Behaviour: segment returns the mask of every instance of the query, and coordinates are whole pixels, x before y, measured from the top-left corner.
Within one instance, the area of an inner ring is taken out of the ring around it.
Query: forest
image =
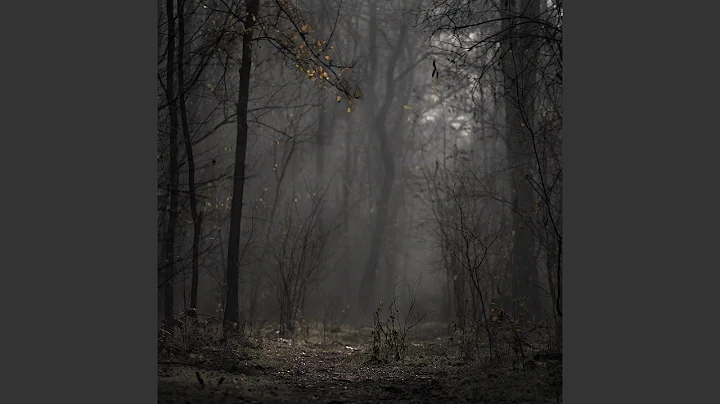
[[[563,0],[158,0],[157,17],[157,294],[158,402],[289,403],[558,403],[562,402],[563,259],[563,105]]]

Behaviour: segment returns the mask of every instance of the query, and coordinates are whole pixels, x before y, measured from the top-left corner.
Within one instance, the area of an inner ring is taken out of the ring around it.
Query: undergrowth
[[[387,318],[383,321],[381,318],[383,310],[382,302],[379,302],[378,307],[374,314],[372,337],[373,336],[371,360],[376,362],[387,363],[393,361],[401,361],[405,356],[407,349],[406,341],[407,329],[400,326],[398,319],[399,312],[394,298],[389,305]]]
[[[261,345],[261,340],[247,336],[239,329],[225,333],[223,331],[221,321],[209,316],[205,319],[200,319],[195,316],[185,316],[184,318],[175,320],[172,325],[161,324],[158,330],[158,356],[160,360],[171,361],[180,359],[203,360],[218,360],[243,359],[248,357],[250,349],[257,348]]]
[[[493,366],[501,366],[505,364],[510,364],[516,368],[533,367],[536,359],[551,356],[555,358],[560,356],[555,347],[555,341],[549,326],[544,321],[533,321],[522,309],[513,311],[497,306],[491,306],[488,316],[467,321],[458,320],[450,323],[448,327],[448,340],[449,346],[466,360],[486,362]]]
[[[382,319],[383,311],[383,303],[379,302],[373,318],[371,357],[371,362],[385,363],[396,362],[404,360],[407,354],[408,342],[408,332],[423,320],[425,316],[420,316],[413,324],[409,324],[408,321],[413,312],[414,306],[414,298],[411,302],[404,320],[400,320],[400,315],[396,297],[393,297],[389,304],[386,317]]]

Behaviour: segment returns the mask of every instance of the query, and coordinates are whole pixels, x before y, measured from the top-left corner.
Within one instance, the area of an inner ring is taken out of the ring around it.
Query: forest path
[[[370,346],[355,347],[338,343],[322,345],[305,344],[295,345],[286,340],[264,342],[262,348],[254,349],[249,357],[230,360],[195,360],[191,363],[167,362],[158,364],[158,403],[165,403],[374,403],[384,402],[393,403],[559,403],[561,365],[552,363],[541,363],[530,369],[520,370],[508,368],[482,368],[478,365],[464,362],[448,352],[446,345],[441,343],[412,343],[405,361],[391,364],[373,364],[368,362]]]

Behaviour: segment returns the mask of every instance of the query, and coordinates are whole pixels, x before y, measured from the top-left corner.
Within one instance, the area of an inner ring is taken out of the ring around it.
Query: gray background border
[[[566,2],[564,43],[565,65],[564,100],[565,245],[564,358],[564,403],[695,403],[716,401],[716,380],[710,381],[717,371],[705,370],[703,363],[717,362],[717,331],[707,326],[717,323],[716,283],[705,280],[717,266],[718,258],[710,255],[718,249],[704,234],[716,231],[718,207],[717,187],[718,160],[716,148],[710,146],[718,137],[717,124],[712,122],[719,112],[710,110],[718,101],[706,100],[702,93],[716,97],[717,63],[705,57],[717,32],[709,2],[672,3],[668,1],[638,2],[616,0],[597,2]]]
[[[156,2],[107,3],[87,1],[15,3],[3,4],[2,44],[3,110],[2,178],[3,244],[3,363],[11,368],[1,391],[13,402],[52,402],[67,398],[74,402],[141,403],[157,401],[155,252]],[[717,46],[709,43],[715,23],[710,3],[630,2],[567,2],[566,7],[565,60],[566,268],[564,401],[569,403],[712,402],[716,370],[702,371],[703,363],[717,367],[717,332],[706,325],[716,323],[716,283],[704,279],[717,267],[716,245],[700,234],[716,230],[718,200],[707,192],[717,190],[717,150],[708,143],[717,141],[716,100],[703,102],[703,94],[716,95],[716,63],[701,58]]]
[[[2,199],[3,222],[2,297],[3,301],[2,338],[3,354],[2,403],[157,403],[156,308],[156,126],[157,114],[156,91],[156,1],[104,2],[83,0],[68,2],[41,1],[4,3],[2,9],[2,91]]]

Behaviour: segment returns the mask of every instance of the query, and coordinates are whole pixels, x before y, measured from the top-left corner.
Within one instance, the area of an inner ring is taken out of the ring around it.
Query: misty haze
[[[157,102],[158,402],[201,403],[562,403],[563,195],[562,130],[562,0],[164,0],[157,3]]]

